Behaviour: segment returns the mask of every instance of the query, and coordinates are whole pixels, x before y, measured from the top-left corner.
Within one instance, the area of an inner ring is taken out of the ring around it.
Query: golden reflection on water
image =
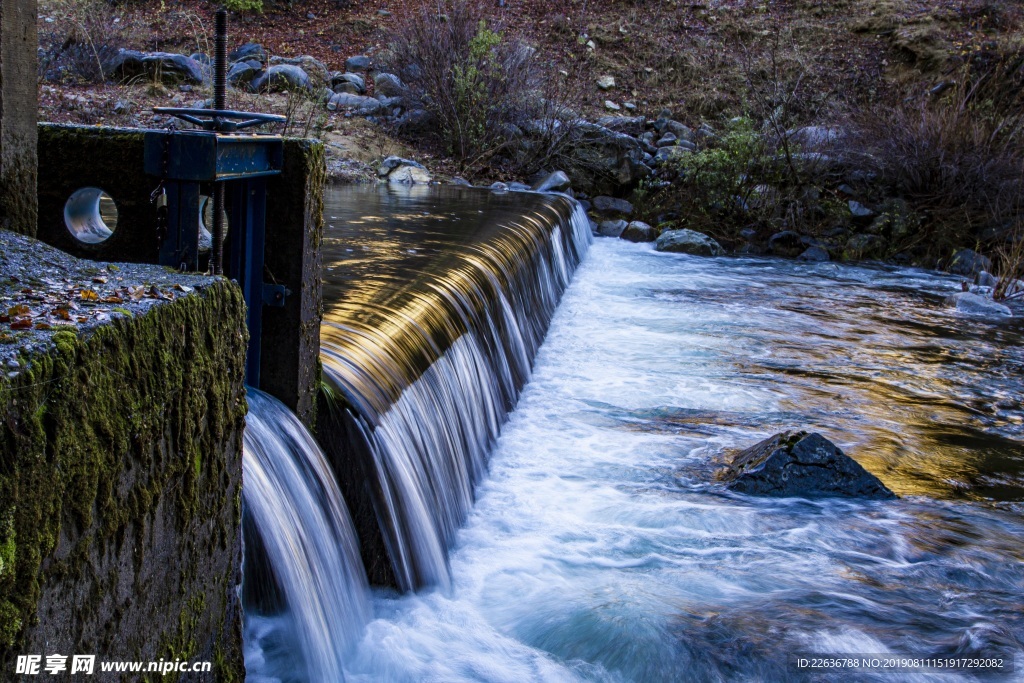
[[[508,291],[527,262],[549,256],[551,228],[572,214],[569,200],[534,194],[499,195],[480,190],[411,187],[400,188],[358,189],[330,194],[326,210],[329,226],[324,239],[324,323],[320,339],[333,364],[344,373],[351,387],[379,415],[468,329],[467,311],[478,320],[482,311],[498,304],[500,291]],[[536,291],[511,291],[527,307],[535,305]],[[560,249],[572,248],[563,234]]]

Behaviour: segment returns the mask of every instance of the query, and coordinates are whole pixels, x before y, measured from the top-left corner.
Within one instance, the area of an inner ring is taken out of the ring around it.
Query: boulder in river
[[[967,292],[959,292],[947,298],[946,303],[960,312],[973,315],[1008,316],[1012,316],[1013,312],[1010,308],[987,297]]]
[[[800,431],[780,433],[744,450],[734,459],[725,475],[730,490],[748,494],[777,497],[851,497],[881,500],[892,499],[896,497],[884,484],[830,441],[819,434]]]
[[[724,254],[724,249],[712,238],[702,233],[687,229],[663,231],[656,240],[655,250],[663,252],[683,253],[704,256],[718,256]]]
[[[623,239],[633,242],[653,242],[657,236],[657,230],[650,225],[641,221],[632,221],[627,226],[620,236]]]

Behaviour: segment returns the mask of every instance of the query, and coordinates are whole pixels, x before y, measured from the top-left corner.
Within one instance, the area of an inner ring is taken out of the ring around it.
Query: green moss
[[[53,336],[52,340],[61,356],[70,356],[74,354],[78,344],[78,337],[76,332],[67,330],[57,331]]]
[[[218,455],[231,438],[240,438],[244,410],[244,303],[237,287],[223,280],[190,296],[157,307],[133,319],[121,318],[82,338],[67,330],[53,334],[54,350],[31,358],[30,366],[12,380],[0,377],[0,668],[5,667],[27,629],[36,623],[36,608],[44,585],[59,578],[86,582],[93,610],[113,594],[124,566],[103,577],[89,577],[90,557],[115,557],[126,542],[141,548],[140,535],[158,508],[170,517],[188,548],[206,541],[194,537],[199,524],[233,514],[237,533],[238,474]],[[216,632],[208,622],[196,633],[205,598],[171,596],[191,606],[183,619],[157,624],[178,652],[194,651],[197,640]],[[185,577],[180,589],[215,580],[211,577]],[[64,557],[53,556],[61,538]],[[136,571],[144,558],[135,554]]]

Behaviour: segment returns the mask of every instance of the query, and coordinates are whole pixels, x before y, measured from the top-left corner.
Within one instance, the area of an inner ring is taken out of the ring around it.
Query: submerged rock
[[[884,484],[826,438],[816,433],[809,434],[801,431],[777,434],[741,452],[731,464],[725,475],[729,489],[747,494],[780,497],[852,497],[883,500],[897,497]]]
[[[702,233],[687,229],[667,230],[658,237],[655,246],[656,251],[679,253],[684,253],[703,256],[718,256],[724,254],[724,249],[712,238]]]
[[[632,221],[627,226],[620,236],[623,239],[633,242],[651,242],[655,240],[657,236],[657,231],[650,225],[641,221]]]
[[[1013,316],[1013,312],[1009,307],[977,294],[966,292],[959,292],[947,298],[946,303],[960,312],[969,314],[980,315]]]
[[[598,226],[597,230],[597,234],[608,237],[620,237],[628,225],[626,221],[621,219],[610,219],[601,222]]]

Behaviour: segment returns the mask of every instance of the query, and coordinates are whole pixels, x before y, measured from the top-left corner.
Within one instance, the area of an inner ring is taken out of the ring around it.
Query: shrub
[[[247,12],[261,13],[263,9],[263,4],[262,0],[223,0],[223,6],[228,10],[232,12],[242,13]]]
[[[541,121],[535,128],[551,130],[552,100],[545,97],[545,84],[558,81],[548,77],[533,50],[523,43],[509,39],[485,20],[478,6],[464,0],[456,0],[434,10],[423,10],[397,27],[395,37],[383,59],[385,65],[396,73],[407,87],[409,99],[431,113],[438,121],[437,134],[446,150],[467,168],[481,163],[504,151],[520,165],[531,162],[525,157],[512,153],[521,136],[520,126]]]
[[[854,123],[859,135],[852,142],[865,153],[866,164],[874,169],[885,194],[904,198],[922,218],[921,229],[914,238],[936,257],[948,256],[958,248],[975,246],[988,234],[1005,235],[1005,227],[1019,221],[1024,193],[1024,145],[1022,139],[1021,91],[1015,74],[1009,74],[1001,63],[975,74],[968,65],[946,95],[917,105],[904,103],[894,106],[878,107],[857,117]]]

